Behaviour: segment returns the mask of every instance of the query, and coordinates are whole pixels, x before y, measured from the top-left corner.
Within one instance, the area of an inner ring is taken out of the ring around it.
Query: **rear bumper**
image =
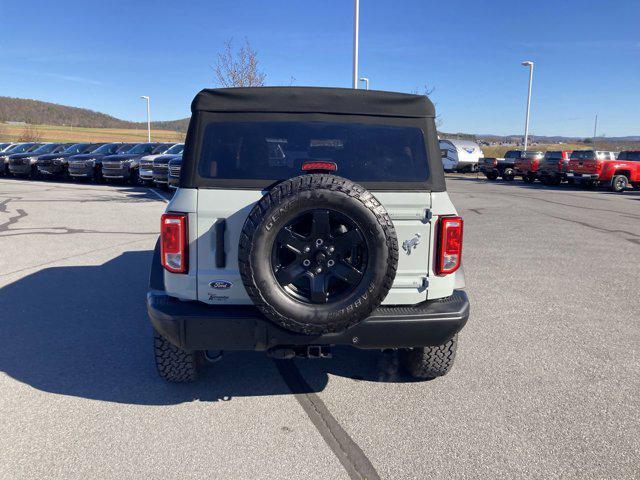
[[[567,173],[567,178],[571,178],[572,179],[581,181],[584,180],[592,181],[599,180],[599,175],[597,174],[579,173],[572,172],[568,172],[570,173]]]
[[[538,172],[538,176],[545,177],[560,177],[564,178],[566,175],[566,173],[561,171],[555,170],[539,170]]]
[[[253,306],[211,306],[200,302],[182,301],[167,295],[163,290],[150,290],[147,295],[147,308],[151,322],[157,331],[178,347],[191,350],[219,349],[224,350],[268,350],[275,347],[314,345],[349,345],[364,349],[402,348],[439,345],[445,342],[462,329],[468,320],[470,307],[468,298],[464,290],[456,290],[451,297],[424,302],[415,306],[380,307],[360,323],[342,332],[320,335],[307,335],[286,330],[269,321]]]

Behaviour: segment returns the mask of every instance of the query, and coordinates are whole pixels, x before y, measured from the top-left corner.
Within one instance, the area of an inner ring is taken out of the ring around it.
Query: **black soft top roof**
[[[196,95],[192,103],[192,112],[200,111],[221,112],[271,112],[294,113],[317,113],[385,116],[418,118],[435,117],[434,105],[426,96],[394,92],[340,88],[306,87],[244,87],[236,88],[204,89]]]

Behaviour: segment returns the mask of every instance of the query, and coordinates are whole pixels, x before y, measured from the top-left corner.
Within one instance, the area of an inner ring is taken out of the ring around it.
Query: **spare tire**
[[[385,209],[373,195],[361,186],[341,177],[329,174],[309,174],[287,180],[273,187],[253,208],[244,223],[239,246],[239,269],[246,291],[254,303],[267,318],[289,330],[309,334],[317,334],[341,331],[357,323],[370,314],[383,300],[391,287],[397,270],[398,244],[394,226]]]

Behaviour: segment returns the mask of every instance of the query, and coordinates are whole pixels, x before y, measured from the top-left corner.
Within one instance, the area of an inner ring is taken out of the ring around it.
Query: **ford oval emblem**
[[[210,286],[214,289],[221,290],[225,290],[231,288],[233,285],[233,283],[223,280],[217,280],[209,283]]]

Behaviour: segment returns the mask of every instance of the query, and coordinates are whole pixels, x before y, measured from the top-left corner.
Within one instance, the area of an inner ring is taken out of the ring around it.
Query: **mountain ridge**
[[[70,106],[33,99],[27,99],[14,97],[0,96],[0,122],[22,122],[37,125],[63,125],[76,127],[99,128],[121,128],[142,129],[146,128],[146,122],[134,122],[120,119],[110,115],[85,108]],[[505,135],[483,134],[453,133],[439,132],[444,137],[453,137],[457,136],[492,141],[507,141],[522,138],[522,135]],[[173,130],[184,133],[188,130],[189,118],[170,120],[152,121],[152,129]],[[583,141],[584,137],[530,135],[537,140],[548,143]],[[615,137],[605,137],[611,141],[627,141],[640,142],[640,135],[630,135]]]
[[[58,104],[39,100],[0,96],[0,122],[22,122],[37,125],[60,125],[91,128],[119,128],[132,129],[146,128],[146,122],[133,122],[120,119],[116,117],[89,109]],[[186,132],[188,126],[189,118],[175,120],[157,121],[152,122],[152,128],[164,130],[175,130],[181,132]]]

